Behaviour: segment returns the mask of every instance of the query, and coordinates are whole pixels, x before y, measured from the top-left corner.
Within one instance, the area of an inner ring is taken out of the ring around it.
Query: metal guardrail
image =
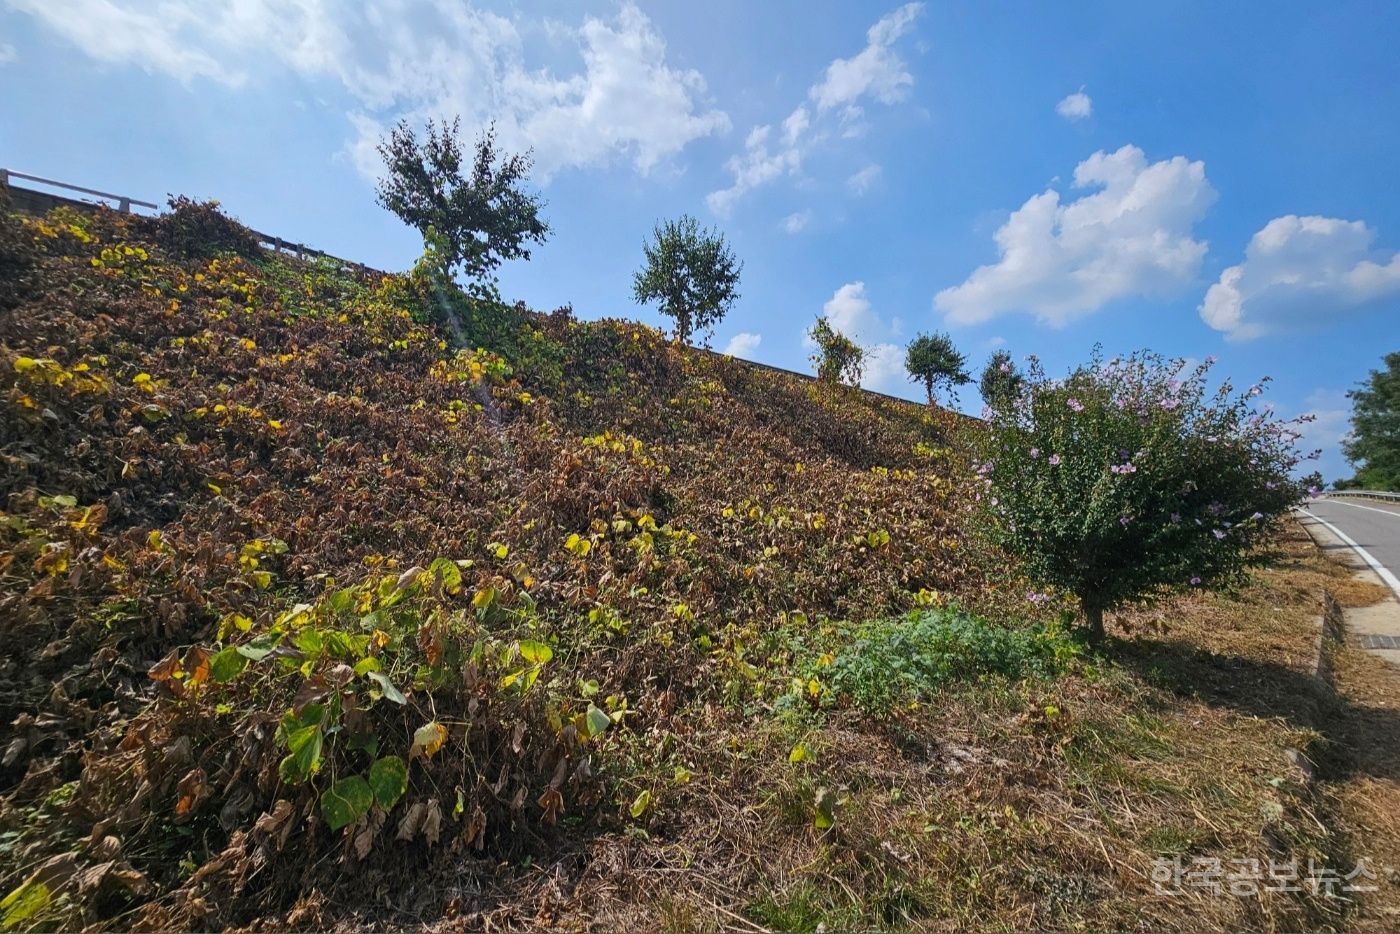
[[[156,210],[160,209],[157,204],[122,195],[101,191],[26,173],[0,168],[0,187],[10,188],[53,201],[78,207],[87,207],[90,203],[26,187],[13,186],[11,179],[23,179],[59,189],[86,194],[117,202],[117,210],[123,213],[131,213],[132,205]],[[287,240],[249,228],[263,246],[273,252],[291,254],[303,259],[330,259],[361,275],[384,274],[363,264],[341,258],[301,243]]]
[[[118,210],[129,214],[133,205],[154,209],[159,208],[156,204],[132,198],[128,196],[105,192],[4,168],[0,168],[0,185],[9,187],[11,178],[19,178],[62,189],[81,193],[118,202]]]
[[[274,252],[292,254],[301,259],[329,259],[361,276],[386,275],[383,271],[318,250],[301,243],[289,241],[268,235],[254,229],[248,228],[258,239],[261,245]]]
[[[1352,490],[1336,490],[1334,491],[1327,491],[1324,495],[1328,497],[1352,497],[1373,499],[1392,502],[1400,502],[1400,493],[1384,491]]]

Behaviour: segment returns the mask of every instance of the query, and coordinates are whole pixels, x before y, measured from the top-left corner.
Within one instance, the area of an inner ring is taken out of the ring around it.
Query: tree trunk
[[[933,384],[931,380],[926,382],[926,388],[928,403],[930,407],[934,406],[935,401],[934,396]]]
[[[1085,621],[1085,625],[1090,643],[1097,646],[1103,642],[1105,635],[1103,608],[1092,604],[1083,604],[1083,610]]]

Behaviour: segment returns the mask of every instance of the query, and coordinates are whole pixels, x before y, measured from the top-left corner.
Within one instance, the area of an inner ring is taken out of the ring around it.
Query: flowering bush
[[[996,407],[976,443],[983,529],[996,545],[1022,559],[1032,580],[1078,596],[1092,639],[1103,636],[1103,611],[1169,590],[1217,585],[1237,577],[1257,554],[1256,544],[1269,522],[1298,500],[1301,490],[1288,476],[1298,461],[1296,423],[1277,420],[1253,406],[1262,385],[1237,394],[1228,381],[1212,394],[1205,383],[1213,357],[1187,374],[1184,363],[1142,353],[1102,365],[1098,357],[1063,380],[1049,380],[1033,357],[1022,392],[1012,405]]]

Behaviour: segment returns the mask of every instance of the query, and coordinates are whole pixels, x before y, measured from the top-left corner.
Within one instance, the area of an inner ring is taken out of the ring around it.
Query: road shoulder
[[[1330,647],[1328,661],[1338,700],[1330,750],[1320,764],[1319,783],[1329,821],[1348,851],[1365,860],[1375,874],[1374,891],[1361,895],[1355,911],[1348,914],[1345,929],[1368,932],[1393,931],[1400,927],[1400,601],[1356,552],[1312,516],[1300,515],[1300,521],[1324,555],[1350,572],[1327,585],[1341,606],[1343,641]]]
[[[1314,517],[1305,513],[1299,516],[1299,520],[1324,555],[1352,570],[1356,584],[1373,584],[1385,588],[1386,596],[1377,602],[1361,605],[1354,600],[1346,600],[1344,594],[1334,594],[1344,608],[1344,628],[1350,644],[1357,648],[1371,653],[1396,667],[1396,676],[1400,679],[1400,603],[1382,580],[1354,548],[1339,538],[1332,529]]]

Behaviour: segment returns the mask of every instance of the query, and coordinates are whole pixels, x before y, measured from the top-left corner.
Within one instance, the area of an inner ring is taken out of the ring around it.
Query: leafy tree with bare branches
[[[445,270],[459,272],[494,295],[494,272],[504,260],[529,259],[531,245],[544,243],[550,228],[539,216],[543,203],[537,195],[523,190],[533,164],[530,153],[508,154],[498,150],[494,123],[477,139],[469,166],[465,164],[458,117],[446,124],[428,120],[421,141],[408,121],[401,121],[377,147],[386,165],[386,174],[378,183],[378,202],[429,238],[436,236]]]

